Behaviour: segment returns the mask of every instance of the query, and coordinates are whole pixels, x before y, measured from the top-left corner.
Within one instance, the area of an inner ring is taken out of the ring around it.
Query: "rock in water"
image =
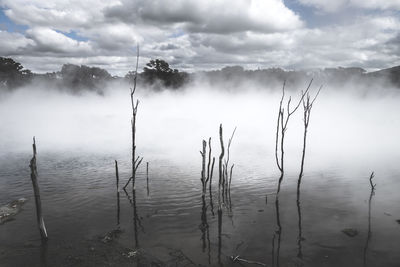
[[[400,224],[400,219],[398,220],[395,221]]]
[[[15,215],[17,215],[21,210],[22,205],[28,200],[24,198],[19,198],[21,199],[15,200],[6,205],[2,206],[0,206],[0,224],[2,224],[13,219]]]
[[[119,237],[119,236],[122,232],[123,231],[119,229],[115,229],[109,232],[103,237],[102,236],[101,240],[103,243],[107,243],[111,242],[117,238]]]
[[[358,235],[358,231],[355,229],[349,228],[345,228],[347,229],[343,229],[342,232],[348,236],[351,237],[356,237],[354,236]]]

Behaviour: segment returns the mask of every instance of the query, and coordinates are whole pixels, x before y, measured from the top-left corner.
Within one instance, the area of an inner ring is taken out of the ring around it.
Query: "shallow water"
[[[300,211],[301,219],[299,228],[299,207],[296,202],[296,176],[292,175],[285,177],[278,204],[281,229],[279,236],[275,192],[277,177],[263,175],[263,171],[254,166],[235,166],[231,194],[232,208],[223,206],[221,240],[219,244],[216,186],[214,182],[213,211],[210,205],[210,198],[208,194],[205,199],[205,213],[201,198],[198,166],[181,165],[175,162],[161,161],[151,162],[149,178],[149,195],[147,195],[144,167],[138,174],[135,204],[140,223],[135,236],[133,220],[133,208],[124,192],[120,189],[120,218],[117,212],[117,195],[113,161],[116,156],[53,154],[38,155],[41,193],[45,219],[50,239],[48,243],[46,254],[42,253],[35,217],[34,203],[27,165],[30,155],[12,154],[0,157],[1,193],[0,202],[5,204],[8,200],[23,197],[29,197],[29,201],[15,220],[0,226],[0,258],[3,266],[40,266],[45,262],[48,266],[69,264],[72,256],[80,259],[74,265],[90,266],[94,260],[87,256],[99,241],[98,237],[119,226],[124,231],[116,241],[120,247],[131,248],[139,247],[150,253],[152,258],[161,261],[168,259],[170,251],[179,251],[197,265],[219,265],[233,265],[228,257],[232,256],[277,266],[364,266],[364,256],[367,266],[399,266],[398,244],[400,240],[400,226],[396,221],[400,216],[399,200],[399,171],[376,176],[377,187],[371,201],[371,217],[368,218],[368,201],[370,196],[369,173],[345,175],[338,170],[316,171],[304,175],[300,197]],[[127,180],[130,164],[120,163],[121,186]],[[340,231],[346,228],[355,228],[358,232],[357,236],[351,238]],[[108,263],[118,265],[116,260],[104,258],[104,266]],[[367,245],[369,219],[371,224],[371,234]]]
[[[247,92],[240,94],[200,91],[182,94],[164,93],[157,95],[143,95],[138,124],[138,153],[145,158],[138,172],[134,199],[129,185],[128,197],[121,188],[130,176],[130,153],[129,103],[123,90],[107,96],[70,96],[51,94],[44,98],[35,94],[22,98],[23,92],[2,100],[0,114],[4,123],[0,125],[0,137],[5,141],[0,144],[0,205],[25,196],[29,200],[15,219],[0,226],[0,266],[240,266],[238,258],[273,266],[399,266],[400,220],[400,169],[398,165],[400,157],[400,125],[398,95],[361,99],[328,91],[317,103],[311,122],[304,175],[298,203],[296,188],[300,163],[302,130],[301,117],[294,117],[289,126],[285,149],[285,174],[278,203],[275,195],[279,174],[274,162],[274,144],[275,116],[279,95],[269,92]],[[213,156],[218,157],[217,131],[220,120],[224,122],[226,139],[233,127],[238,126],[231,152],[231,160],[234,164],[230,205],[223,205],[221,219],[218,215],[217,178],[217,163],[214,172],[212,202],[209,193],[202,200],[200,178],[201,158],[198,152],[201,146],[201,138],[213,136]],[[32,134],[37,136],[39,180],[44,216],[49,236],[47,245],[41,244],[37,227],[32,186],[29,175],[30,142]],[[100,239],[113,229],[122,229],[122,234],[109,244],[103,244]],[[114,160],[119,160],[120,189],[117,195]],[[377,185],[372,197],[368,178],[373,170],[376,174],[374,180]],[[348,228],[357,230],[357,236],[349,237],[341,231]],[[150,167],[148,192],[146,184],[145,164],[148,160]],[[128,259],[127,254],[139,248],[137,255]],[[31,111],[25,114],[20,107]],[[203,103],[208,103],[206,112]],[[235,262],[230,259],[239,256]]]

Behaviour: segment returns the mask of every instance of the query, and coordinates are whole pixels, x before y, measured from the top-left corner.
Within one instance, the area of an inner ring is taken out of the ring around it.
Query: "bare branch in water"
[[[40,233],[42,240],[43,241],[47,241],[48,237],[48,236],[47,232],[42,213],[42,208],[41,204],[40,191],[38,183],[38,175],[36,161],[36,154],[37,154],[35,137],[33,137],[33,142],[32,146],[33,150],[33,156],[31,160],[30,161],[30,165],[29,165],[31,172],[31,179],[33,187],[34,194],[36,207],[37,222]]]
[[[302,92],[302,94],[306,93],[306,99],[303,98],[302,102],[303,104],[303,119],[304,127],[303,142],[303,146],[301,164],[300,173],[299,173],[297,189],[299,192],[300,188],[301,182],[303,176],[304,166],[306,147],[307,139],[307,135],[310,118],[311,112],[313,105],[313,104],[317,98],[322,88],[322,86],[321,85],[318,91],[314,97],[312,101],[310,101],[310,95],[308,89],[310,88],[308,87],[305,93]]]
[[[243,258],[240,258],[240,255],[236,255],[238,256],[232,256],[230,257],[233,263],[234,262],[243,262],[249,264],[253,264],[263,266],[267,266],[267,264],[260,262],[255,261],[247,260]]]
[[[282,96],[280,101],[278,115],[276,132],[275,149],[275,158],[277,166],[281,173],[278,184],[277,194],[279,194],[281,185],[284,175],[284,142],[285,136],[290,118],[297,110],[308,92],[313,80],[311,80],[306,89],[306,90],[301,92],[301,96],[294,109],[292,111],[290,108],[292,98],[290,96],[287,103],[286,117],[285,114],[285,110],[283,107],[283,102],[285,95],[285,86],[286,82],[284,82],[282,89]],[[280,144],[280,154],[278,151],[278,144]]]
[[[374,172],[372,172],[369,179],[371,188],[371,190],[374,190],[376,185],[377,184],[374,184],[373,185],[372,180],[374,177]]]
[[[128,184],[131,179],[132,181],[132,190],[136,189],[135,188],[136,173],[137,169],[140,164],[141,160],[137,165],[137,161],[139,157],[135,159],[136,155],[136,146],[135,142],[136,136],[136,119],[139,102],[139,100],[134,101],[134,94],[136,90],[137,81],[137,77],[138,73],[137,72],[138,68],[139,56],[139,46],[138,44],[137,49],[136,66],[134,79],[133,88],[130,88],[130,93],[132,112],[131,126],[132,128],[132,173],[131,177],[128,182]],[[127,188],[125,184],[124,189]]]

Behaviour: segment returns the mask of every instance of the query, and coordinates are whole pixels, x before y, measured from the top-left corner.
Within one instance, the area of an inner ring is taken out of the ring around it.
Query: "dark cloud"
[[[290,30],[298,28],[302,26],[302,22],[298,16],[284,6],[283,2],[279,0],[268,0],[270,1],[258,0],[250,1],[238,0],[233,2],[204,0],[204,1],[189,0],[185,1],[165,0],[157,0],[151,1],[137,0],[135,1],[122,1],[122,3],[105,9],[104,12],[105,17],[134,24],[147,23],[161,27],[173,24],[178,24],[189,32],[197,32],[225,34],[245,31],[270,32]]]
[[[163,44],[159,46],[158,45],[158,49],[163,50],[174,50],[180,48],[177,46],[173,44],[169,43],[167,44]]]

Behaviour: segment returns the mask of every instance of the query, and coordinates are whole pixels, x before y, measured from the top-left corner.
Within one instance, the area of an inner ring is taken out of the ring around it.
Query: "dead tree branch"
[[[225,163],[225,171],[224,175],[225,185],[227,189],[228,187],[228,181],[229,183],[228,176],[228,172],[230,156],[230,147],[237,127],[235,127],[229,140],[228,139],[227,154],[227,160],[226,158],[224,165]]]
[[[302,158],[301,163],[300,174],[299,175],[297,189],[300,190],[301,181],[303,176],[304,166],[306,147],[307,139],[307,135],[309,123],[311,112],[313,105],[319,94],[322,88],[322,86],[321,85],[318,91],[314,97],[312,101],[310,101],[310,96],[309,92],[306,93],[306,97],[302,99],[303,107],[303,120],[304,126],[303,143]],[[302,94],[304,94],[303,91]]]
[[[376,185],[377,184],[373,184],[372,180],[374,177],[374,172],[372,172],[369,179],[370,184],[372,192],[373,190],[374,192]]]
[[[232,256],[230,257],[233,263],[234,262],[243,262],[249,264],[253,264],[261,266],[267,266],[267,264],[260,262],[248,260],[241,258],[240,259],[240,255],[236,255],[238,256]]]
[[[311,80],[306,90],[302,92],[299,100],[293,110],[290,109],[291,101],[291,96],[288,100],[286,106],[286,114],[283,106],[283,102],[285,95],[285,81],[282,88],[282,96],[280,102],[278,114],[277,125],[276,135],[275,148],[275,157],[278,168],[281,173],[278,185],[277,194],[279,194],[280,190],[281,183],[283,179],[284,173],[284,142],[285,136],[290,118],[297,110],[302,102],[305,96],[308,92],[313,80]],[[278,148],[278,144],[280,144],[280,153],[279,155]]]
[[[137,165],[136,163],[137,159],[135,159],[136,157],[136,145],[135,141],[136,137],[136,119],[139,102],[139,100],[134,101],[134,94],[136,90],[138,69],[139,57],[139,44],[137,47],[137,53],[136,64],[134,80],[133,85],[133,89],[131,86],[130,91],[131,104],[132,112],[131,126],[132,128],[132,174],[130,179],[128,180],[132,180],[132,190],[134,190],[135,189],[136,171],[141,162],[141,160]]]

